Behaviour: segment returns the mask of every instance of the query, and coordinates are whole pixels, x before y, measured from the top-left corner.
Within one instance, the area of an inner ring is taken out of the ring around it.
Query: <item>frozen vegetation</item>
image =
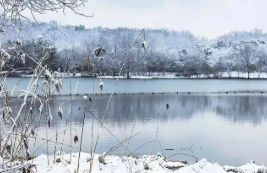
[[[85,0],[65,1],[58,0],[46,1],[42,0],[34,1],[30,0],[26,1],[9,0],[1,2],[0,53],[0,94],[3,98],[0,113],[0,172],[49,172],[60,173],[71,172],[75,173],[82,172],[105,173],[116,172],[129,172],[140,173],[144,172],[159,173],[165,172],[194,173],[267,173],[267,168],[251,163],[239,167],[223,166],[203,159],[189,165],[186,161],[171,161],[160,154],[156,155],[145,155],[139,158],[133,157],[110,155],[106,153],[99,155],[97,151],[98,144],[102,129],[106,129],[122,146],[125,141],[130,142],[131,136],[123,142],[119,141],[113,133],[106,128],[105,121],[114,92],[120,78],[202,78],[207,77],[218,78],[231,77],[264,78],[267,72],[267,47],[266,43],[267,35],[259,30],[254,30],[250,32],[233,32],[213,40],[197,37],[187,31],[171,31],[164,29],[155,30],[150,28],[145,30],[124,28],[110,29],[101,27],[86,29],[83,25],[75,26],[62,26],[55,22],[44,23],[28,22],[21,13],[26,9],[33,13],[43,14],[47,11],[70,10],[79,15],[85,16],[76,9],[85,3]],[[98,90],[93,92],[92,98],[84,94],[84,103],[95,105],[95,95],[105,90],[103,78],[119,77],[108,100],[105,111],[101,119],[95,117],[94,110],[84,106],[84,114],[81,125],[81,133],[77,134],[77,130],[72,128],[73,112],[73,101],[78,83],[73,91],[70,83],[70,104],[66,105],[61,102],[53,107],[48,103],[55,102],[53,95],[56,93],[61,96],[63,79],[70,76],[87,76],[94,77],[93,86],[99,86]],[[20,81],[11,88],[6,87],[6,79],[8,75],[13,76],[22,75],[31,77],[26,89],[21,91],[17,105],[11,105],[9,101]],[[81,152],[84,132],[86,113],[90,113],[98,124],[98,129],[94,129],[93,122],[91,131],[97,131],[96,137],[92,135],[91,154]],[[42,139],[47,149],[46,155],[35,156],[29,144],[38,138]],[[62,135],[55,127],[55,138],[48,139],[48,131],[55,119],[58,126],[64,124],[64,131]],[[65,146],[70,149],[70,154],[65,154],[57,151],[57,145]],[[46,129],[46,136],[39,137],[38,130],[42,122]],[[79,142],[79,153],[72,153],[72,138],[75,143]],[[158,114],[169,109],[170,105],[166,103]],[[49,156],[49,147],[54,146],[53,155]],[[62,106],[68,106],[69,112],[63,112]],[[64,137],[68,135],[71,140],[66,142]],[[62,116],[67,116],[66,122],[63,122]],[[45,78],[44,82],[38,81],[41,77]],[[41,91],[43,96],[38,95],[36,91]],[[39,111],[32,111],[35,105]]]
[[[7,29],[7,38],[3,36],[0,54],[1,61],[0,65],[2,78],[0,88],[3,99],[0,121],[0,144],[1,148],[0,152],[2,165],[0,172],[18,170],[16,171],[55,172],[83,172],[91,169],[91,172],[158,172],[203,173],[223,173],[228,172],[265,173],[267,168],[250,163],[240,167],[222,166],[203,159],[189,166],[187,162],[170,161],[161,155],[146,155],[140,158],[122,156],[122,157],[106,154],[98,155],[96,150],[102,129],[106,128],[104,124],[111,100],[114,93],[110,95],[102,119],[98,119],[99,129],[92,128],[92,131],[97,131],[96,140],[91,136],[92,143],[91,154],[82,153],[82,141],[85,116],[89,111],[95,119],[94,113],[85,106],[81,134],[76,134],[72,128],[72,104],[79,82],[76,83],[76,87],[72,89],[70,105],[57,104],[54,108],[48,104],[53,101],[55,93],[60,96],[62,92],[62,84],[65,77],[78,76],[86,76],[95,77],[93,85],[99,87],[92,96],[83,95],[85,103],[95,105],[95,94],[102,93],[106,88],[104,84],[104,78],[118,77],[117,81],[113,88],[114,92],[120,78],[140,78],[144,79],[157,78],[233,78],[241,77],[254,78],[266,78],[266,55],[265,34],[259,31],[248,33],[236,33],[214,40],[199,39],[188,32],[180,32],[161,30],[142,30],[121,28],[115,29],[98,28],[92,29],[86,29],[82,27],[60,26],[54,22],[47,24],[28,23],[29,30],[25,32],[33,32],[32,37],[27,38],[22,35],[17,40],[11,40],[8,36],[15,34]],[[55,128],[55,139],[49,139],[47,134],[41,139],[45,141],[47,149],[46,155],[34,156],[29,145],[38,135],[38,129],[41,123],[47,128],[51,128],[52,121],[56,119],[58,124],[65,124],[65,129],[62,135]],[[20,108],[14,112],[14,105],[9,105],[9,100],[13,95],[19,82],[12,88],[7,88],[5,83],[7,75],[15,75],[26,71],[25,76],[31,77],[29,84],[25,90],[20,90],[20,102],[15,106]],[[72,149],[72,141],[64,141],[66,134],[80,144],[79,153],[66,154],[56,153],[56,145],[65,145]],[[54,155],[48,157],[48,147],[55,144]],[[40,104],[37,112],[32,112],[36,102]],[[158,114],[164,110],[168,110],[170,105],[166,103]],[[69,106],[69,112],[63,112],[62,106]],[[61,122],[63,115],[67,117],[66,122]],[[46,80],[42,83],[38,80],[42,77]],[[20,124],[20,119],[28,123]],[[89,39],[83,39],[91,36],[95,38]],[[41,95],[37,94],[37,90],[43,93]],[[146,33],[146,40],[142,35]],[[250,41],[241,41],[245,38]],[[51,26],[55,27],[50,32]],[[62,30],[65,34],[62,38]],[[59,135],[63,139],[59,141]],[[51,113],[56,110],[56,114]]]
[[[86,29],[83,25],[77,26],[62,26],[55,22],[45,23],[32,23],[24,22],[25,31],[18,35],[14,32],[12,28],[6,28],[5,34],[0,34],[1,46],[2,50],[12,56],[18,57],[22,60],[14,66],[14,62],[6,59],[4,70],[17,69],[27,74],[31,74],[34,66],[34,62],[29,60],[29,57],[24,55],[30,55],[36,60],[41,59],[43,50],[49,51],[48,56],[44,59],[44,63],[48,64],[51,69],[63,72],[67,60],[67,68],[70,73],[80,73],[84,76],[92,76],[93,70],[93,63],[89,53],[97,50],[99,55],[96,61],[96,72],[101,76],[117,76],[127,54],[126,61],[121,75],[125,77],[143,76],[150,77],[152,73],[158,73],[158,76],[164,76],[168,73],[174,73],[178,76],[190,78],[203,76],[207,77],[220,78],[225,76],[224,73],[228,73],[227,77],[232,77],[232,72],[237,72],[235,76],[240,77],[239,75],[246,73],[242,77],[250,78],[252,73],[256,73],[260,79],[261,74],[267,72],[267,47],[266,42],[267,38],[267,34],[259,30],[254,30],[250,32],[233,32],[212,40],[197,37],[187,31],[172,31],[164,29],[159,30],[147,29],[141,34],[137,44],[132,46],[136,36],[142,31],[138,29],[122,28],[112,29],[97,27],[99,28]],[[21,44],[24,54],[15,51],[15,44]],[[15,71],[9,75],[18,75]],[[17,39],[13,38],[20,37]]]

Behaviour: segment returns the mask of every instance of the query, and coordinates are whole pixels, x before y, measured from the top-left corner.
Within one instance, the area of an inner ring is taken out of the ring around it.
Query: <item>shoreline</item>
[[[219,77],[189,77],[191,78],[183,77],[170,77],[154,76],[150,77],[142,76],[133,76],[129,78],[122,76],[98,76],[102,79],[118,79],[135,80],[137,79],[142,80],[164,79],[168,79],[179,80],[177,79],[184,80],[267,80],[267,77],[253,77],[249,78],[243,77],[223,77],[217,78]],[[86,78],[93,79],[93,77],[87,76],[57,76],[60,78]],[[28,75],[17,75],[15,76],[6,76],[9,78],[31,78],[36,76]],[[44,78],[44,76],[40,76],[40,78]],[[95,78],[97,78],[96,76]]]
[[[267,168],[263,165],[259,166],[252,162],[238,167],[230,166],[227,165],[223,166],[216,162],[212,162],[205,159],[197,160],[196,163],[188,164],[188,161],[174,161],[170,160],[159,153],[156,155],[145,155],[141,157],[137,157],[119,156],[104,153],[102,154],[95,154],[93,162],[92,173],[107,173],[111,172],[115,173],[134,172],[143,173],[147,172],[154,173],[162,173],[160,172],[169,173],[175,172],[178,173],[235,173],[239,172],[252,173],[256,172],[265,173],[267,172]],[[41,173],[48,172],[55,172],[59,173],[72,172],[76,172],[79,164],[79,172],[89,172],[91,159],[91,154],[89,153],[72,153],[72,158],[70,155],[61,152],[57,152],[55,156],[47,156],[42,154],[34,159],[27,163],[36,165],[37,172]],[[72,161],[70,163],[70,156]],[[47,163],[49,158],[49,164]]]
[[[99,76],[100,78],[105,79],[134,79],[139,79],[143,80],[150,79],[176,79],[197,80],[206,80],[210,79],[217,80],[229,80],[267,80],[267,73],[260,73],[254,72],[249,74],[250,78],[249,79],[247,73],[236,72],[234,71],[230,73],[226,72],[222,72],[219,76],[216,76],[212,74],[207,75],[203,74],[199,75],[193,75],[189,77],[183,76],[179,76],[177,73],[173,72],[169,72],[164,75],[161,74],[157,72],[152,72],[149,77],[149,75],[148,74],[138,75],[136,73],[132,73],[129,78],[126,77],[128,76],[114,76],[103,74],[105,75]],[[61,78],[93,78],[93,74],[82,73],[80,72],[74,74],[72,73],[56,72],[55,76]],[[19,72],[19,73],[8,75],[8,77],[13,77],[30,78],[35,76],[36,75],[28,74],[23,72]],[[39,77],[44,78],[44,74]],[[4,71],[0,73],[6,73],[8,72]]]

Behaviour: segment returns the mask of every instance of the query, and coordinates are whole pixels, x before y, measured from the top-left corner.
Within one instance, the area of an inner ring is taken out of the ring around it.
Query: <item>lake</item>
[[[239,165],[255,160],[257,164],[267,164],[267,154],[266,150],[267,144],[267,107],[265,106],[267,102],[267,94],[200,94],[196,95],[192,94],[148,94],[144,95],[138,94],[132,95],[114,95],[108,110],[105,121],[105,128],[101,131],[96,153],[106,152],[114,146],[132,136],[131,140],[124,143],[124,145],[117,148],[110,154],[129,154],[129,150],[133,154],[138,156],[149,153],[157,154],[159,152],[173,160],[187,160],[192,163],[196,160],[189,155],[199,158],[206,158],[212,161],[216,161],[222,164]],[[40,121],[40,126],[34,131],[38,134],[38,138],[51,138],[52,141],[56,141],[56,133],[58,130],[59,135],[57,140],[62,142],[64,137],[65,145],[72,145],[72,151],[76,153],[79,149],[81,139],[80,135],[84,114],[85,112],[85,122],[82,146],[83,151],[90,152],[92,142],[91,138],[92,134],[95,141],[99,128],[99,122],[97,119],[101,120],[104,114],[110,95],[96,95],[94,103],[83,99],[83,95],[74,96],[71,112],[68,114],[71,107],[71,100],[69,96],[55,96],[50,101],[51,113],[55,115],[51,123],[51,127],[47,128],[45,119],[46,115],[42,114],[40,120],[38,112],[39,104],[37,100],[33,109],[33,113],[36,117],[32,126],[37,125]],[[118,85],[117,92],[145,92],[194,91],[201,92],[211,91],[244,90],[264,90],[267,85],[267,81],[263,80],[170,80],[165,79],[161,80],[120,80]],[[55,147],[54,143],[49,143],[48,148],[44,140],[40,139],[30,141],[30,147],[34,154],[38,155],[42,153],[46,154],[48,149],[49,154],[53,154]],[[71,81],[73,83],[80,80],[80,86],[84,86],[77,90],[81,94],[85,92],[90,94],[90,85],[91,79],[80,79],[76,78]],[[110,92],[109,87],[113,86],[115,81],[111,79],[105,79],[105,92]],[[56,108],[59,104],[63,109],[63,117],[61,121],[57,116]],[[22,101],[14,98],[10,100],[10,104],[17,107]],[[80,141],[75,144],[73,141],[74,135],[78,135]],[[68,153],[70,149],[68,146],[62,146],[63,151]],[[56,150],[60,150],[62,145],[58,144]],[[171,105],[167,111],[166,104]],[[29,107],[29,102],[27,102],[27,111]],[[93,113],[95,117],[93,117],[89,110]],[[158,142],[154,142],[157,136]],[[70,121],[66,124],[68,117]],[[84,87],[88,85],[88,89]]]
[[[230,91],[256,90],[267,90],[267,80],[258,80],[254,79],[250,80],[239,79],[119,79],[118,84],[115,88],[116,79],[102,79],[104,83],[104,89],[102,93],[111,93],[114,89],[114,92],[121,93],[138,93],[145,92],[143,93],[160,92],[207,92]],[[63,86],[61,94],[66,95],[70,93],[82,94],[89,93],[93,93],[93,78],[64,78],[63,82]],[[20,78],[12,77],[13,78],[7,78],[6,86],[11,91],[16,84],[17,86],[15,89],[15,95],[19,95],[19,91],[27,88],[30,78],[25,78],[20,81]],[[99,79],[95,79],[95,92],[99,92]],[[41,85],[43,85],[44,78],[40,78],[39,83]],[[38,90],[37,93],[42,95],[42,92]]]

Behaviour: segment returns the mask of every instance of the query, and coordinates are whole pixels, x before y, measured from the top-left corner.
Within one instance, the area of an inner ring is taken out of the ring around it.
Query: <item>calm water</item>
[[[118,144],[118,140],[122,141],[137,133],[129,143],[129,150],[134,154],[139,156],[145,153],[155,153],[160,152],[167,156],[177,153],[183,153],[192,155],[200,158],[204,157],[212,161],[217,161],[223,164],[239,165],[254,160],[259,164],[263,163],[267,165],[267,105],[267,95],[264,94],[260,95],[118,95],[114,96],[110,105],[106,120],[105,127],[109,130],[103,129],[100,136],[100,140],[96,152],[101,153],[107,151],[112,147]],[[67,131],[64,138],[66,144],[73,140],[73,136],[77,133],[80,141],[80,135],[85,108],[94,111],[95,115],[98,119],[102,118],[106,107],[109,96],[97,95],[95,102],[95,110],[92,109],[92,103],[84,101],[81,96],[77,96],[73,102],[73,115],[70,119],[71,123],[66,124],[68,128],[76,129],[77,130]],[[182,82],[185,80],[170,80],[171,82],[177,84],[176,89],[190,90],[205,89],[213,90],[217,88],[225,90],[231,86],[245,89],[250,88],[267,86],[267,81],[252,81],[251,84],[246,81],[240,80],[232,80],[225,82],[217,80],[197,80]],[[64,112],[63,119],[59,121],[55,117],[52,122],[51,128],[47,129],[44,121],[41,121],[41,126],[38,130],[38,137],[43,138],[47,135],[55,140],[55,134],[57,130],[60,134],[57,141],[62,141],[68,112],[70,107],[70,98],[66,96],[64,97],[55,97],[55,101],[50,101],[52,114],[56,115],[54,108],[58,105],[62,106]],[[169,88],[174,89],[176,88],[167,84],[169,80],[152,80],[151,81],[133,80],[127,81],[122,79],[122,84],[133,82],[131,87],[121,86],[120,90],[132,92],[136,90],[141,91],[157,90]],[[84,133],[82,147],[83,151],[90,152],[91,145],[92,125],[93,124],[93,134],[95,140],[99,127],[99,122],[86,111]],[[37,140],[35,145],[31,141],[31,150],[38,154],[47,153],[47,147],[43,140]],[[188,156],[179,154],[170,158],[174,160],[189,160],[192,164],[195,160]],[[126,154],[127,142],[112,153],[117,154]],[[53,153],[55,145],[52,144],[48,146],[49,153]],[[72,143],[74,148],[73,151],[78,151],[79,143]],[[18,105],[19,100],[13,98],[12,105]],[[38,102],[36,102],[36,106],[33,111],[35,115],[38,108]],[[64,152],[69,152],[69,147],[63,147]],[[155,140],[156,135],[159,143],[149,142]],[[170,104],[170,108],[166,110],[166,103]],[[36,148],[44,143],[43,147],[38,149]],[[200,82],[199,87],[190,85],[196,85]],[[59,144],[56,150],[60,150]],[[174,149],[171,151],[164,149]],[[112,83],[112,80],[106,80]],[[188,86],[184,89],[182,86]],[[111,131],[113,135],[107,131]]]
[[[131,80],[124,79],[120,79],[118,84],[116,88],[115,87],[115,92],[120,93],[129,93],[152,92],[205,92],[228,91],[253,90],[267,90],[267,80],[245,80],[223,79],[218,80],[214,79],[151,79],[146,80],[140,79],[129,79]],[[61,94],[68,94],[71,92],[73,93],[76,87],[76,93],[80,94],[89,93],[93,93],[93,79],[89,78],[65,78],[63,81],[63,88]],[[9,90],[12,90],[15,85],[18,85],[15,89],[15,94],[18,95],[20,90],[24,90],[27,88],[30,78],[25,78],[20,81],[20,78],[13,77],[15,78],[8,78],[6,83]],[[105,84],[104,88],[103,93],[111,93],[113,90],[117,79],[103,79],[104,84]],[[99,92],[99,81],[97,78],[95,81],[95,92]],[[41,78],[38,84],[43,85],[43,80],[45,79]],[[39,95],[43,92],[38,91]]]

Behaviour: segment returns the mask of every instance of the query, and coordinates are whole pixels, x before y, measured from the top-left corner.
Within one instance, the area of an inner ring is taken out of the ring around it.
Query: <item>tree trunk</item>
[[[127,71],[127,79],[130,79],[130,73],[131,72]]]

